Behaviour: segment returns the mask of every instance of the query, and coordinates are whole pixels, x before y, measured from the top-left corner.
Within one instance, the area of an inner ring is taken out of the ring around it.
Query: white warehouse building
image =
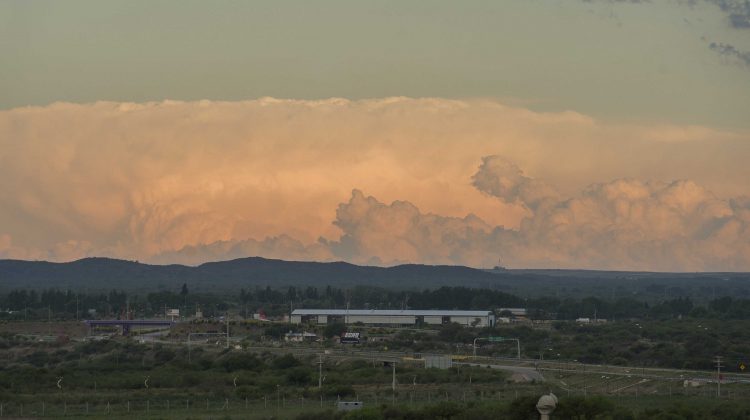
[[[296,309],[291,313],[290,322],[295,324],[308,323],[320,324],[337,323],[351,324],[360,323],[367,325],[401,325],[405,326],[426,324],[427,325],[439,325],[457,323],[466,326],[488,327],[495,325],[495,314],[491,311],[440,310],[384,310],[320,309]]]

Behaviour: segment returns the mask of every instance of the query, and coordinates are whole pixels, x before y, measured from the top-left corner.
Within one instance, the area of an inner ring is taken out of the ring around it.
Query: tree
[[[183,283],[182,287],[181,288],[180,294],[183,298],[183,302],[184,308],[183,308],[186,312],[187,308],[187,298],[189,291],[186,283]]]
[[[346,331],[346,325],[342,323],[333,323],[331,324],[327,324],[324,330],[324,336],[327,338],[331,338],[335,336],[340,335]]]

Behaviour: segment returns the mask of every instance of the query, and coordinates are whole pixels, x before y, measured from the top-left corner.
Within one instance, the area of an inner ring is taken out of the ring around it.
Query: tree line
[[[248,316],[253,312],[262,311],[270,316],[283,314],[294,308],[407,309],[428,309],[499,310],[503,308],[526,308],[529,317],[534,319],[573,320],[578,318],[621,319],[668,319],[684,317],[720,319],[750,319],[750,299],[738,299],[726,296],[711,300],[701,306],[685,296],[651,303],[630,297],[610,299],[593,296],[578,299],[553,297],[525,298],[496,290],[455,287],[406,291],[367,286],[359,286],[347,289],[328,286],[321,288],[310,286],[302,288],[294,287],[273,288],[267,287],[242,288],[235,294],[190,293],[186,284],[177,290],[162,290],[143,294],[114,290],[107,293],[90,293],[53,289],[39,291],[20,289],[0,294],[0,309],[2,316],[47,317],[51,314],[58,318],[116,317],[133,310],[137,316],[153,316],[162,314],[165,308],[180,308],[186,315],[200,309],[206,317],[225,313],[228,309],[239,310],[241,315]]]

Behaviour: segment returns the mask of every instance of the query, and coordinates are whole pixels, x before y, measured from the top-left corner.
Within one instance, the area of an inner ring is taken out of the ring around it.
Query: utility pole
[[[227,310],[225,318],[226,324],[226,347],[228,350],[229,346],[229,315]]]
[[[721,398],[721,368],[724,367],[721,363],[722,363],[722,356],[716,356],[714,360],[717,370],[717,398]]]
[[[319,372],[318,389],[320,390],[322,387],[322,366],[323,364],[322,355],[323,354],[319,355],[319,359],[318,363],[319,367]]]

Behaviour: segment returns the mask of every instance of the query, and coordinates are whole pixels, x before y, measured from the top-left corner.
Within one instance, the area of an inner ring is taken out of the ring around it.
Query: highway
[[[570,361],[506,358],[449,354],[445,353],[424,353],[383,350],[379,351],[353,347],[324,348],[318,345],[306,345],[295,344],[278,346],[256,346],[248,347],[244,350],[258,353],[267,352],[284,352],[299,355],[321,355],[325,358],[336,359],[359,359],[383,362],[410,363],[423,363],[425,356],[451,358],[454,365],[485,366],[523,375],[530,380],[543,381],[548,374],[588,375],[597,375],[610,377],[635,378],[664,381],[680,381],[689,380],[707,383],[716,381],[716,371],[709,371],[593,364],[587,364],[575,361]],[[722,383],[750,383],[750,376],[743,374],[722,372]],[[175,345],[183,345],[187,343],[156,339],[152,342]],[[230,337],[230,341],[240,344],[237,337]],[[202,345],[197,342],[193,345]]]
[[[373,351],[355,348],[347,349],[326,349],[318,347],[308,346],[264,347],[251,347],[246,350],[255,352],[272,351],[279,351],[302,355],[317,355],[322,354],[327,358],[337,358],[360,359],[393,362],[415,362],[421,360],[426,356],[445,357],[451,357],[454,365],[485,366],[492,368],[506,370],[513,373],[519,373],[537,381],[544,380],[544,375],[559,373],[610,376],[668,381],[696,380],[702,382],[716,382],[716,371],[708,371],[620,366],[557,361],[542,361],[535,359],[496,358],[490,357],[427,353],[417,353],[393,351]],[[722,372],[722,383],[750,383],[750,377],[743,374]]]

